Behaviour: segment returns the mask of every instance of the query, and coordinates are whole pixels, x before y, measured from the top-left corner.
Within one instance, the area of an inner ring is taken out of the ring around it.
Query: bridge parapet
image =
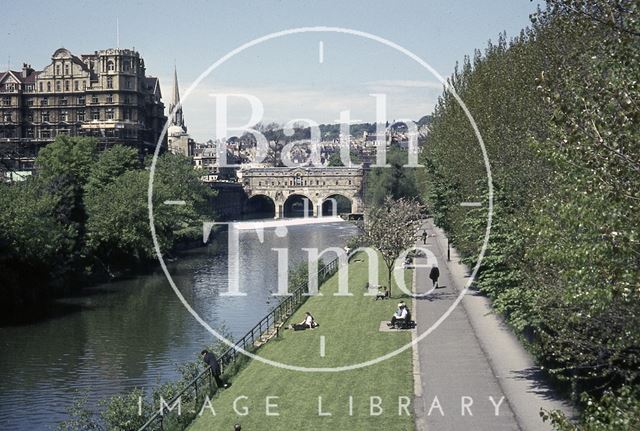
[[[283,216],[285,203],[291,196],[298,195],[308,199],[312,203],[313,215],[316,216],[321,212],[317,209],[330,197],[334,195],[344,196],[350,200],[352,205],[351,212],[357,213],[362,211],[362,195],[363,173],[362,168],[343,167],[262,167],[242,169],[240,174],[243,187],[249,198],[260,195],[268,196],[274,203],[276,210],[276,219]]]

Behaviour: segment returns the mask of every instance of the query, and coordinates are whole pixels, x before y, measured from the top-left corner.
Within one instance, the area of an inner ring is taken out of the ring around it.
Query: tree
[[[364,233],[367,243],[378,250],[382,256],[388,271],[388,286],[391,293],[391,284],[392,274],[396,261],[401,253],[409,249],[415,242],[416,232],[420,227],[423,216],[423,207],[417,201],[403,198],[396,199],[387,196],[382,205],[372,208],[366,215],[364,225]]]
[[[136,166],[126,149],[120,148],[110,154],[104,153],[91,175],[91,187],[87,187],[86,202],[88,216],[87,227],[87,243],[92,253],[107,271],[111,273],[111,265],[128,266],[132,257],[135,262],[144,262],[155,257],[148,216],[148,200],[149,171],[140,168],[127,170],[118,175],[123,165]],[[212,210],[209,205],[210,199],[214,194],[212,190],[200,181],[198,175],[187,158],[178,155],[166,154],[159,158],[157,162],[153,189],[154,223],[161,252],[170,251],[179,240],[197,238],[201,233],[202,222],[213,218]],[[185,205],[163,205],[166,200],[185,200]]]
[[[344,165],[342,161],[341,156],[339,151],[338,151],[331,154],[328,159],[328,166],[335,167],[343,167]],[[350,160],[352,164],[357,165],[361,164],[361,160],[358,154],[354,151],[350,149]]]
[[[602,412],[591,429],[626,429],[619,420],[637,415],[640,356],[640,265],[640,243],[638,239],[640,187],[640,139],[637,77],[640,73],[640,11],[636,0],[548,0],[548,8],[534,15],[532,27],[509,42],[503,34],[483,52],[466,59],[448,80],[468,107],[483,137],[491,165],[494,189],[494,208],[491,235],[484,259],[475,281],[480,291],[491,297],[497,310],[503,313],[510,325],[531,340],[531,348],[548,371],[560,381],[571,382],[572,393],[588,392],[594,408],[586,408],[585,421],[591,421],[589,410]],[[487,210],[460,207],[459,202],[486,200],[488,192],[478,145],[467,119],[453,96],[445,92],[437,103],[422,161],[429,173],[421,189],[438,224],[445,228],[467,263],[474,266],[487,221]],[[630,387],[619,404],[606,394]]]
[[[417,188],[416,179],[414,168],[408,168],[403,166],[408,163],[408,158],[407,151],[397,148],[392,148],[387,155],[387,162],[391,167],[379,167],[373,168],[367,174],[365,180],[365,198],[368,204],[376,206],[382,204],[387,196],[391,196],[395,199],[403,198],[416,199],[421,196]]]
[[[123,174],[127,171],[135,170],[140,168],[140,162],[137,150],[133,148],[120,145],[116,145],[100,154],[96,163],[92,165],[87,182],[87,192],[90,193],[111,183],[119,176]]]

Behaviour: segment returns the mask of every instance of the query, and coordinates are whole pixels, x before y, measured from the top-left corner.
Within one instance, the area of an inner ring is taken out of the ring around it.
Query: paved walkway
[[[552,428],[542,422],[539,415],[540,408],[561,409],[571,414],[569,405],[557,399],[543,380],[539,369],[510,330],[491,310],[489,299],[470,291],[437,329],[420,341],[414,349],[414,361],[416,426],[418,430],[478,430],[547,430]],[[414,300],[415,318],[418,326],[417,337],[434,324],[455,301],[468,279],[468,269],[459,263],[455,250],[451,249],[451,262],[447,262],[447,240],[445,234],[429,222],[425,225],[430,236],[425,247],[434,253],[440,268],[440,287],[421,299]],[[428,277],[430,267],[415,270],[414,287],[417,293],[425,293],[433,287]],[[416,264],[432,264],[425,258],[416,259]]]

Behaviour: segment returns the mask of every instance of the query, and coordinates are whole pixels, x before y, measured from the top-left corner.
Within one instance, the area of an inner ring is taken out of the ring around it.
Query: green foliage
[[[385,198],[389,196],[395,199],[405,198],[412,199],[418,199],[420,195],[417,189],[414,168],[402,167],[408,163],[408,154],[406,150],[402,150],[398,148],[393,148],[387,155],[387,163],[390,167],[381,167],[373,168],[367,173],[365,181],[365,199],[369,205],[379,206],[383,204]]]
[[[56,431],[102,431],[103,428],[97,421],[94,414],[87,408],[87,394],[79,392],[68,412],[69,418],[56,426]]]
[[[344,166],[341,156],[339,151],[331,154],[328,160],[328,166],[336,167],[340,167]],[[351,149],[349,155],[351,163],[355,165],[361,164],[362,162],[358,154]]]
[[[137,150],[117,144],[108,150],[101,153],[96,163],[92,164],[87,183],[87,189],[88,193],[92,193],[112,183],[117,178],[128,171],[137,170],[140,166]]]
[[[389,292],[391,293],[391,282],[392,274],[396,261],[402,253],[414,245],[416,233],[421,224],[423,208],[419,202],[405,198],[395,199],[387,197],[380,206],[373,207],[366,214],[364,226],[364,242],[377,250],[381,254],[387,269]]]
[[[640,429],[640,397],[637,391],[628,386],[624,386],[615,392],[607,390],[598,400],[585,394],[581,399],[586,408],[578,425],[574,423],[559,411],[548,412],[544,411],[540,413],[545,422],[550,422],[556,430],[563,431],[609,431],[632,430]]]
[[[144,392],[137,388],[123,394],[116,395],[101,403],[103,410],[100,416],[105,426],[105,430],[110,431],[129,431],[138,430],[147,420],[146,414],[149,410],[148,405],[144,403]],[[139,414],[140,403],[144,404],[142,409],[143,415]]]
[[[37,174],[21,183],[0,185],[0,283],[5,305],[37,302],[49,296],[50,285],[70,285],[97,266],[111,275],[131,269],[133,265],[156,258],[149,223],[147,198],[150,172],[139,162],[137,150],[117,145],[101,153],[97,152],[95,140],[60,136],[51,144],[42,149],[36,160]],[[189,160],[183,157],[166,154],[159,157],[155,173],[153,200],[157,237],[163,252],[170,252],[178,242],[197,238],[201,231],[201,221],[213,219],[210,203],[213,193],[210,188],[201,183]],[[165,200],[185,200],[188,205],[180,206],[163,205]]]
[[[640,120],[638,77],[640,73],[640,11],[637,2],[622,0],[550,0],[548,9],[535,14],[532,26],[508,43],[504,34],[484,52],[464,61],[449,80],[471,112],[483,138],[490,162],[494,189],[494,210],[489,243],[475,285],[494,300],[494,306],[505,315],[511,325],[533,342],[531,347],[555,378],[571,381],[578,391],[589,391],[594,395],[585,402],[585,421],[598,411],[597,425],[585,422],[585,429],[621,429],[615,419],[637,416],[637,392],[640,363],[640,247],[638,236],[640,188]],[[467,116],[451,94],[444,93],[437,104],[422,162],[428,168],[422,194],[436,222],[446,229],[467,263],[475,266],[487,223],[488,192],[485,169],[479,146]],[[465,201],[480,201],[486,204],[477,210],[458,205]],[[619,396],[617,387],[633,389]]]

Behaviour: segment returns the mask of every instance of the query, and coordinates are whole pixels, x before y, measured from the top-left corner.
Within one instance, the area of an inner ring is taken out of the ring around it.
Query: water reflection
[[[0,328],[0,429],[15,430],[52,429],[62,419],[78,388],[90,390],[90,404],[95,407],[98,400],[133,387],[150,387],[158,382],[178,377],[174,365],[193,359],[201,347],[212,342],[214,338],[196,322],[175,296],[163,274],[157,272],[90,288],[81,296],[59,300],[66,312],[44,320],[23,325]],[[324,248],[342,245],[357,229],[348,223],[327,223],[288,227],[288,235],[284,238],[276,237],[273,227],[265,229],[263,244],[258,241],[255,232],[248,230],[240,232],[240,287],[247,297],[221,297],[220,293],[227,290],[227,273],[226,236],[220,236],[216,245],[188,252],[168,264],[175,283],[194,309],[215,329],[227,327],[235,337],[242,336],[276,303],[270,295],[277,289],[277,254],[271,248],[288,248],[291,267],[306,257],[300,249],[311,247]]]

